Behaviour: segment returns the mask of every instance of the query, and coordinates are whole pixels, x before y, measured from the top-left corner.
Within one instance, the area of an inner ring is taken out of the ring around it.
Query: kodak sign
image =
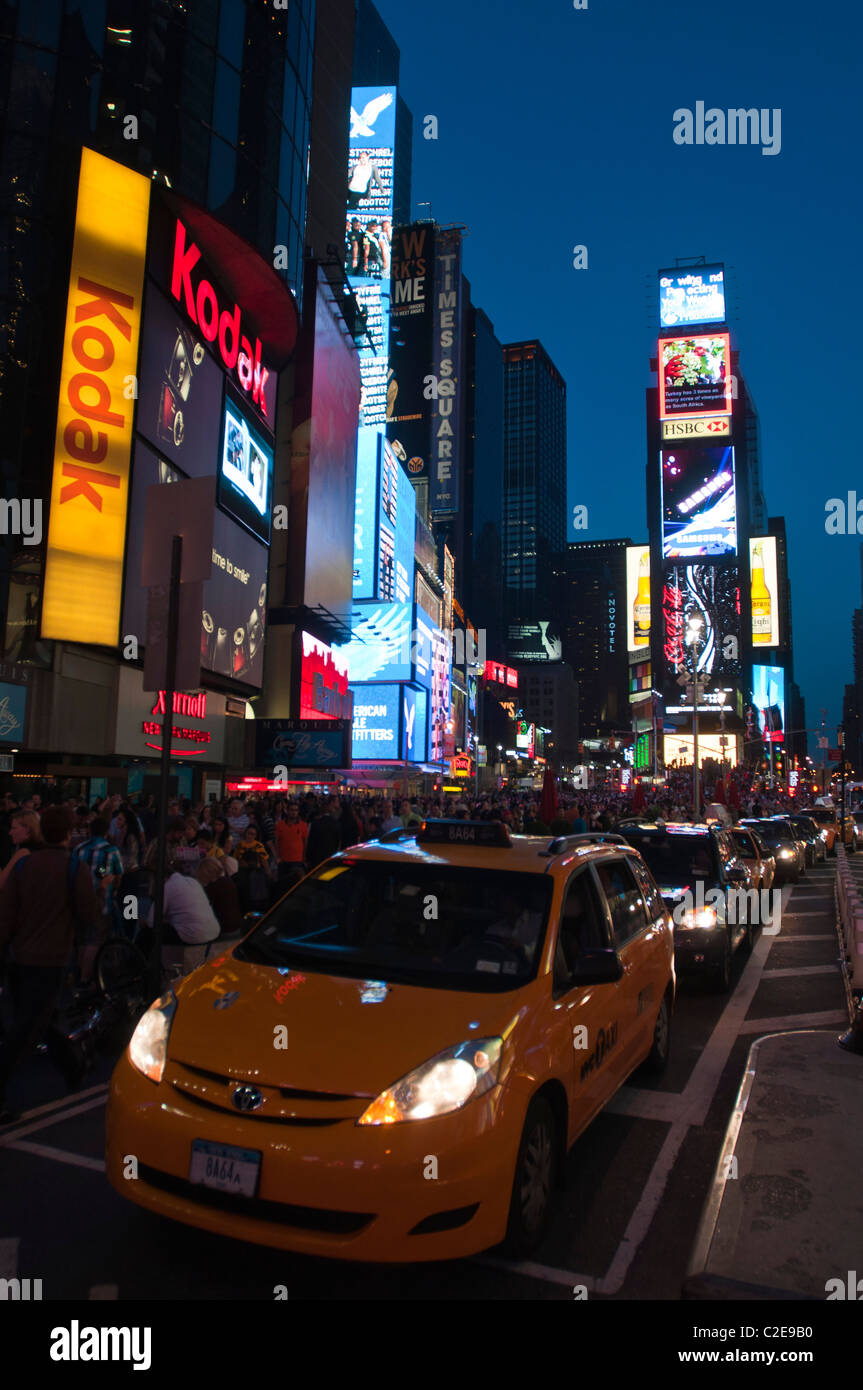
[[[119,636],[134,406],[151,181],[85,147],[82,156],[60,385],[43,601],[42,637],[116,646]]]
[[[269,372],[261,363],[261,340],[256,336],[254,350],[243,330],[240,305],[222,308],[215,286],[201,271],[201,250],[189,237],[184,223],[178,218],[176,222],[170,289],[172,295],[207,342],[217,348],[226,370],[235,372],[243,391],[251,394],[252,400],[266,420],[268,415],[265,390]]]

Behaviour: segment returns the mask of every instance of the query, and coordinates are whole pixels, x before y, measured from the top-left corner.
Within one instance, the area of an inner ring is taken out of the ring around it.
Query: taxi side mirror
[[[623,976],[623,966],[617,951],[611,948],[594,948],[583,951],[578,957],[571,979],[571,987],[615,982]]]

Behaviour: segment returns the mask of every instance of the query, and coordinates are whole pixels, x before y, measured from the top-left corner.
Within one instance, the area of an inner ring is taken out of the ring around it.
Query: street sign
[[[837,748],[828,748],[828,760],[832,762],[839,762],[841,758],[841,750],[838,746]]]

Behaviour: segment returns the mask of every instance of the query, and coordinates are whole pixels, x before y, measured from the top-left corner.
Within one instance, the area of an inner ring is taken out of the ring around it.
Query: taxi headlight
[[[712,929],[717,925],[718,915],[715,908],[707,906],[697,910],[688,910],[682,913],[679,925],[686,928],[693,928]]]
[[[827,841],[829,837],[828,829],[824,828],[819,831],[822,840]]]
[[[356,1123],[363,1125],[382,1125],[435,1117],[460,1109],[472,1098],[483,1094],[498,1083],[503,1042],[500,1036],[473,1040],[449,1048],[418,1067],[380,1094],[369,1106]]]
[[[177,1006],[176,995],[172,991],[154,1001],[138,1022],[128,1047],[128,1057],[133,1066],[146,1077],[158,1084],[162,1080],[166,1059],[168,1038]]]
[[[786,848],[784,848],[779,850],[779,858],[784,859],[789,859],[794,857],[794,852]]]

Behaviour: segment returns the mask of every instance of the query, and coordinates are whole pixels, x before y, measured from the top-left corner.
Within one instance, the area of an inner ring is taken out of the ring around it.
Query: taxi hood
[[[178,1003],[167,1052],[174,1060],[237,1079],[253,1076],[259,1083],[309,1090],[375,1096],[418,1065],[447,1048],[469,1040],[499,1035],[508,1029],[522,1007],[526,985],[512,992],[484,994],[395,983],[388,984],[251,963],[226,955],[202,966],[176,986]],[[287,1048],[275,1046],[280,1024],[288,1030]]]

